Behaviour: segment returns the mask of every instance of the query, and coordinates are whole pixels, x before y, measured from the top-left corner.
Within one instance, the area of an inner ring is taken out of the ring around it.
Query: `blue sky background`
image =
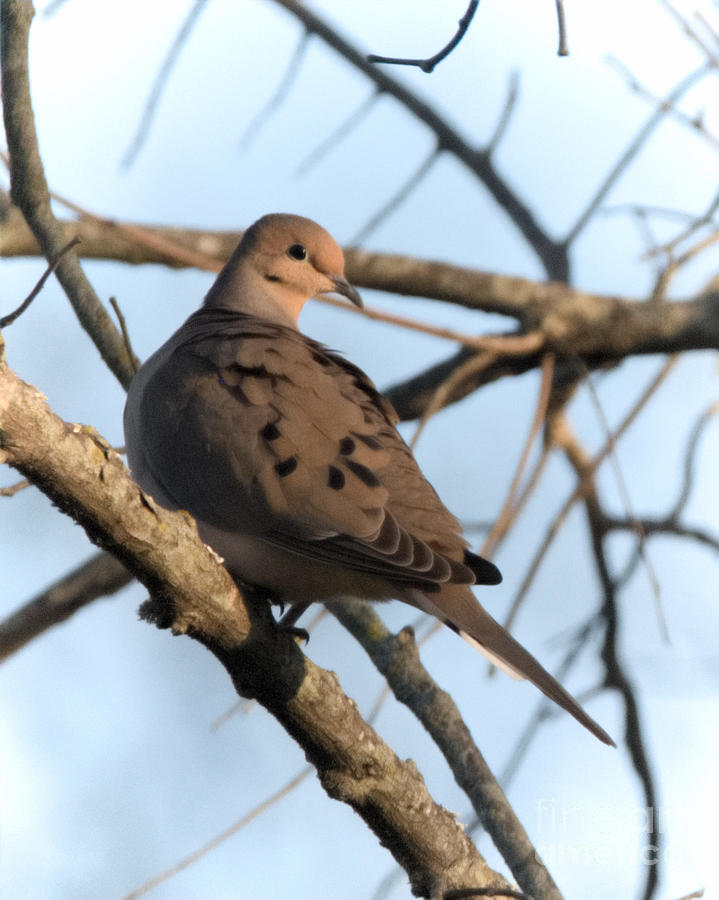
[[[301,33],[297,22],[269,1],[210,0],[172,73],[144,148],[129,172],[120,166],[160,63],[191,3],[68,0],[52,18],[37,17],[31,39],[32,89],[43,157],[50,186],[86,208],[121,220],[240,229],[268,211],[289,211],[313,217],[347,243],[430,151],[433,137],[391,98],[383,98],[355,130],[303,178],[295,168],[372,90],[367,81],[314,40],[284,105],[243,152],[238,147],[248,123],[274,91]],[[137,621],[143,590],[136,586],[96,603],[20,652],[0,668],[0,897],[35,899],[120,898],[224,829],[303,769],[302,753],[262,708],[247,708],[216,732],[211,723],[236,702],[229,680],[206,650]],[[406,68],[391,73],[432,102],[471,141],[487,141],[503,106],[511,71],[520,71],[520,99],[496,159],[500,170],[554,236],[563,235],[650,112],[604,58],[612,52],[655,94],[663,94],[702,59],[661,4],[648,0],[566,3],[571,57],[558,59],[553,3],[483,1],[467,38],[431,76]],[[718,688],[716,553],[664,537],[648,545],[661,585],[672,644],[663,643],[647,572],[640,567],[621,599],[622,652],[638,694],[660,798],[664,833],[662,898],[676,898],[714,881]],[[602,747],[565,715],[544,726],[508,794],[567,898],[634,897],[641,885],[647,811],[624,752]],[[370,898],[394,863],[350,809],[328,800],[314,777],[196,865],[149,894],[157,898]],[[416,449],[420,462],[450,508],[467,521],[491,519],[500,509],[534,409],[539,379],[533,374],[493,385],[432,420]],[[447,156],[365,245],[535,279],[543,275],[538,261],[478,181]],[[68,420],[90,423],[120,445],[123,390],[105,370],[56,284],[51,282],[28,312],[5,333],[9,364]],[[687,431],[718,390],[715,353],[684,358],[617,450],[636,512],[661,515],[677,495]],[[0,594],[7,613],[94,552],[82,531],[32,489],[0,502]],[[582,510],[576,509],[554,545],[514,631],[550,668],[562,658],[568,637],[600,601]],[[500,675],[488,682],[482,660],[446,631],[423,648],[424,664],[457,701],[490,765],[500,772],[539,694]],[[638,203],[702,214],[716,192],[716,149],[675,122],[667,121],[616,186],[605,206]],[[101,298],[118,297],[137,352],[144,359],[197,306],[212,280],[206,273],[93,262],[85,268]],[[452,344],[312,303],[302,316],[303,330],[343,351],[385,387],[452,353]],[[418,56],[433,53],[452,31],[465,3],[355,2],[315,3],[363,51]],[[573,249],[574,284],[587,290],[642,297],[653,283],[642,238],[629,216],[599,214]],[[481,596],[493,615],[503,616],[550,519],[571,488],[568,466],[558,456],[497,558],[506,582]],[[400,756],[416,760],[435,798],[468,822],[473,815],[437,751],[406,710],[389,700],[376,726]],[[307,652],[317,663],[337,672],[345,689],[367,713],[383,685],[367,658],[329,617],[314,632]],[[364,291],[366,303],[476,334],[506,328],[501,318]],[[618,423],[662,362],[649,358],[628,362],[595,382],[610,425]],[[719,429],[713,424],[704,436],[687,522],[717,530]],[[2,312],[15,307],[43,271],[39,260],[2,261]],[[598,450],[606,437],[586,390],[572,404],[570,417],[589,449]],[[718,267],[716,248],[697,258],[675,281],[671,295],[683,298],[702,288]],[[690,92],[682,108],[719,134],[715,81]],[[621,742],[623,712],[616,697],[601,694],[588,709]],[[566,685],[577,694],[593,687],[600,674],[595,647],[588,649]],[[598,479],[611,511],[625,511],[610,467]],[[413,620],[407,609],[391,603],[381,613],[393,629]],[[680,3],[685,13],[700,8],[719,27],[715,3]],[[627,538],[611,545],[617,567],[632,550]],[[678,225],[655,219],[658,237],[672,237]],[[507,871],[485,837],[479,843],[491,863]],[[401,876],[387,897],[410,896]]]

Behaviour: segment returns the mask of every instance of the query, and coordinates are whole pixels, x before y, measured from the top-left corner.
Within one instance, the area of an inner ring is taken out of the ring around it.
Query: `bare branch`
[[[719,292],[711,287],[694,300],[665,301],[660,309],[641,300],[583,292],[557,282],[539,282],[399,255],[373,253],[348,247],[346,272],[356,286],[386,291],[401,296],[425,297],[515,318],[525,331],[537,330],[545,335],[546,349],[556,353],[558,374],[568,366],[574,370],[577,356],[591,369],[637,354],[719,348]],[[88,257],[124,259],[133,263],[158,262],[176,266],[191,264],[217,272],[236,245],[242,232],[210,232],[118,224],[99,220],[64,224],[59,233],[63,239],[77,233],[82,237],[81,252]],[[467,350],[388,390],[401,417],[407,419],[420,417],[434,392],[472,353]],[[481,386],[502,377],[518,375],[542,365],[540,352],[508,356],[500,346],[498,360],[471,379],[466,379],[447,400],[453,403]],[[11,205],[0,218],[0,245],[5,255],[36,255],[38,246],[26,228],[18,224],[18,210]],[[473,349],[487,349],[486,338],[475,339],[451,330],[427,326],[369,311],[373,315],[456,340]],[[492,339],[504,341],[512,335],[494,335]]]
[[[407,871],[415,894],[434,897],[439,891],[471,884],[505,886],[507,882],[490,869],[449,812],[434,803],[414,765],[402,763],[360,716],[355,705],[341,692],[335,677],[305,658],[292,638],[275,627],[266,601],[249,595],[241,597],[229,574],[199,538],[193,521],[181,512],[170,512],[158,506],[132,482],[119,457],[93,430],[65,423],[50,412],[43,397],[11,372],[0,355],[0,458],[25,474],[62,509],[82,525],[94,541],[110,549],[147,587],[152,595],[140,611],[147,620],[200,641],[220,660],[241,695],[255,698],[267,708],[302,747],[329,795],[352,806]]]
[[[605,686],[616,690],[623,700],[625,711],[625,742],[643,791],[645,808],[654,812],[647,824],[647,840],[653,849],[652,865],[648,865],[643,896],[644,900],[651,900],[658,885],[664,824],[660,822],[654,778],[647,754],[645,737],[642,728],[635,688],[627,674],[619,652],[619,619],[616,584],[611,575],[605,551],[606,521],[594,483],[596,467],[577,440],[564,418],[562,425],[562,445],[583,489],[583,498],[588,519],[593,552],[604,596],[601,614],[606,624],[605,638],[602,654],[606,672]]]
[[[707,59],[715,68],[719,68],[719,57],[715,51],[705,43],[696,30],[691,25],[688,19],[684,16],[667,0],[659,0],[665,8],[673,17],[690,40],[706,55]],[[713,30],[707,26],[707,29],[711,35]],[[700,21],[703,20],[696,14]]]
[[[708,130],[699,117],[691,117],[685,113],[676,105],[676,101],[672,98],[663,99],[644,87],[622,62],[609,55],[608,61],[623,74],[631,90],[655,106],[658,113],[671,115],[688,128],[698,134],[715,149],[719,149],[719,138]],[[708,69],[710,67],[708,63],[704,68]]]
[[[371,63],[378,63],[418,67],[425,73],[432,73],[434,68],[450,54],[460,42],[466,33],[479,4],[479,0],[470,0],[468,7],[458,24],[458,29],[450,41],[437,53],[431,57],[424,59],[408,59],[380,56],[373,54],[367,55],[367,61]]]
[[[163,872],[149,880],[136,889],[123,896],[120,900],[135,900],[195,863],[200,859],[243,829],[247,825],[290,793],[310,775],[313,770],[311,766],[307,766],[282,787],[252,809],[229,827],[215,836],[201,847],[191,853]]]
[[[569,55],[566,31],[566,26],[564,6],[563,0],[555,0],[555,4],[557,17],[558,31],[558,46],[557,55],[561,57]]]
[[[533,213],[497,172],[488,152],[471,146],[429,105],[383,71],[367,62],[367,58],[342,37],[321,18],[296,0],[273,0],[299,20],[305,28],[318,36],[375,84],[377,90],[393,97],[411,113],[434,132],[439,150],[448,150],[479,178],[499,205],[511,219],[540,259],[549,277],[565,282],[569,280],[569,262],[565,245],[551,239],[548,234],[538,223]]]
[[[643,563],[652,591],[657,619],[664,640],[669,644],[669,632],[662,601],[660,582],[646,547],[645,534],[635,514],[628,486],[616,453],[612,451],[609,456],[621,500],[628,515],[636,524],[635,530],[638,536],[637,551]],[[589,376],[585,382],[606,439],[611,440],[612,434],[611,429],[591,376]]]
[[[516,70],[510,74],[507,96],[499,119],[497,123],[493,134],[487,146],[487,152],[491,154],[495,153],[499,145],[513,114],[519,95],[519,85],[520,79],[519,72]]]
[[[414,448],[430,418],[448,404],[449,398],[454,396],[462,384],[474,379],[495,362],[500,353],[523,356],[527,353],[539,352],[543,342],[542,335],[536,331],[529,334],[515,337],[507,336],[503,341],[503,349],[493,349],[489,340],[484,351],[471,356],[454,369],[443,382],[438,385],[423,412],[410,444]]]
[[[55,259],[66,241],[51,209],[48,188],[39,151],[30,94],[27,50],[29,29],[34,12],[31,2],[2,3],[0,27],[3,113],[11,165],[11,190],[13,201],[22,211],[47,261]],[[57,267],[56,273],[81,323],[96,345],[106,363],[123,385],[128,385],[134,371],[133,362],[128,356],[122,339],[84,274],[74,253],[63,257]]]
[[[613,450],[617,442],[630,426],[676,364],[678,357],[674,356],[666,360],[656,375],[645,389],[617,428],[599,451],[585,467],[585,480],[578,483],[557,512],[546,531],[545,536],[533,557],[517,592],[504,623],[505,628],[510,629],[512,624],[541,564],[545,557],[554,539],[561,529],[571,509],[576,502],[584,497],[586,490],[591,488],[590,478]],[[553,438],[561,444],[559,428],[564,420],[559,416],[553,425],[554,431]]]
[[[406,628],[396,635],[392,635],[372,608],[361,601],[343,601],[327,605],[331,612],[358,640],[387,681],[397,699],[409,707],[426,729],[445,757],[459,786],[466,792],[478,816],[505,860],[517,882],[527,893],[550,900],[560,900],[561,895],[476,745],[451,696],[441,689],[422,666],[411,629]]]
[[[303,159],[294,171],[295,177],[303,177],[332,149],[351,133],[354,128],[359,124],[375,105],[381,94],[375,90],[311,152]]]
[[[711,68],[708,64],[704,64],[689,74],[677,84],[652,114],[636,135],[624,152],[615,163],[579,217],[566,236],[566,244],[571,245],[586,226],[616,183],[647,142],[652,133],[664,119],[669,109],[695,84],[708,74]]]
[[[606,528],[612,530],[623,530],[632,532],[644,538],[654,535],[671,535],[682,538],[692,539],[714,550],[719,552],[719,537],[712,534],[706,529],[682,524],[674,518],[650,518],[645,516],[640,518],[625,518],[606,516]]]
[[[401,187],[384,203],[382,207],[360,230],[352,240],[352,244],[360,244],[392,213],[404,202],[429,172],[439,156],[439,148],[434,148],[415,171],[409,177]]]
[[[129,355],[132,360],[137,360],[133,350],[125,318],[119,305],[116,298],[111,296],[109,302],[113,309],[117,317],[123,339]]]
[[[0,497],[11,497],[30,486],[30,482],[26,479],[22,479],[14,484],[0,489]]]
[[[246,128],[240,140],[240,146],[241,150],[247,150],[259,133],[264,125],[283,104],[299,71],[309,45],[310,32],[303,32],[287,65],[284,73],[277,88],[265,105],[256,113]]]
[[[3,317],[0,317],[0,329],[7,327],[11,324],[24,313],[31,303],[40,292],[49,277],[56,269],[61,259],[68,251],[79,243],[79,238],[74,238],[62,248],[57,256],[48,266],[40,279],[30,293],[17,309]]]
[[[480,550],[480,555],[492,558],[501,537],[505,535],[518,512],[515,500],[523,474],[527,464],[532,446],[545,420],[550,397],[555,364],[555,358],[553,354],[547,353],[542,362],[542,371],[539,394],[535,411],[522,452],[503,505],[489,533],[485,539]]]
[[[147,138],[159,101],[168,81],[171,72],[205,5],[205,0],[195,0],[172,44],[157,74],[144,108],[137,131],[122,159],[122,166],[127,169],[133,164]]]
[[[103,552],[94,556],[27,603],[0,623],[0,663],[51,627],[68,619],[84,606],[99,598],[113,594],[124,587],[132,581],[132,575],[113,555]]]
[[[683,478],[682,486],[676,502],[669,514],[669,518],[676,518],[682,511],[689,499],[694,483],[696,455],[700,440],[706,428],[719,413],[719,401],[715,401],[708,406],[699,416],[689,435],[685,452]]]

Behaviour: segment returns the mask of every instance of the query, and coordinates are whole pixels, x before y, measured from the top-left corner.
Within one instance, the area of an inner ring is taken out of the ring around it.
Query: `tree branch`
[[[545,335],[543,348],[521,355],[500,353],[497,361],[463,382],[446,400],[454,403],[483,385],[503,377],[519,375],[539,367],[545,351],[557,354],[557,369],[575,368],[579,356],[590,370],[635,355],[719,348],[719,290],[713,287],[691,300],[664,301],[660,306],[632,298],[588,293],[558,282],[534,281],[401,255],[374,253],[347,247],[347,275],[359,287],[379,290],[402,296],[421,297],[452,303],[462,307],[512,317],[524,331],[535,330]],[[193,264],[216,272],[234,249],[243,232],[218,232],[121,224],[95,217],[76,223],[62,223],[61,238],[77,233],[81,239],[80,252],[90,258],[121,260],[135,264],[154,262],[179,267]],[[476,351],[462,350],[441,363],[393,387],[387,392],[403,419],[421,417],[436,388]],[[28,229],[20,223],[16,208],[8,205],[0,219],[0,255],[7,256],[37,255],[37,245]]]
[[[431,57],[423,59],[412,58],[414,59],[382,56],[371,54],[367,56],[367,61],[371,63],[378,63],[419,67],[426,74],[433,72],[434,68],[449,55],[460,42],[466,33],[479,4],[479,0],[470,0],[466,11],[459,21],[457,30],[449,42],[439,51]]]
[[[388,683],[396,698],[413,712],[431,736],[447,760],[457,783],[468,796],[480,820],[499,850],[521,888],[529,894],[544,900],[561,900],[561,894],[475,743],[452,697],[439,687],[422,665],[412,631],[407,627],[396,635],[391,634],[374,610],[365,602],[344,600],[327,606],[333,614],[361,644]]]
[[[342,692],[334,676],[311,663],[288,635],[276,629],[266,602],[251,595],[241,596],[226,570],[200,540],[193,520],[184,513],[164,511],[132,482],[118,455],[91,428],[69,425],[51,413],[41,393],[20,380],[5,364],[0,344],[0,458],[19,470],[83,527],[94,542],[110,550],[149,590],[152,598],[140,609],[143,617],[178,634],[187,634],[205,645],[223,664],[241,695],[255,698],[267,708],[301,746],[328,794],[352,806],[406,870],[416,896],[434,897],[451,888],[508,885],[488,866],[450,813],[434,803],[413,763],[402,763],[360,716],[355,705]]]
[[[31,0],[3,0],[0,27],[3,115],[10,158],[11,192],[13,200],[22,211],[48,263],[57,258],[66,240],[51,210],[49,192],[39,151],[30,94],[27,50],[29,29],[34,13]],[[67,254],[59,263],[56,273],[82,325],[91,337],[109,368],[124,386],[128,385],[136,368],[121,337],[84,274],[75,254]]]
[[[489,151],[472,147],[431,106],[373,64],[325,21],[296,0],[274,0],[281,6],[297,18],[307,31],[316,35],[374,83],[378,91],[390,95],[434,133],[439,151],[445,150],[451,153],[471,171],[484,185],[497,203],[519,230],[541,261],[549,277],[562,281],[569,281],[569,260],[565,244],[552,239],[539,224],[530,209],[499,174],[495,168]]]
[[[109,553],[100,552],[76,568],[49,588],[30,600],[0,623],[0,663],[51,627],[65,621],[81,608],[99,598],[113,594],[131,582],[132,576],[121,562]]]

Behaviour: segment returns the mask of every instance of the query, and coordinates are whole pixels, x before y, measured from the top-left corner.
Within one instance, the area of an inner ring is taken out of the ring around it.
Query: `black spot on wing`
[[[339,490],[343,488],[345,484],[345,477],[342,471],[335,467],[330,465],[329,467],[328,486],[334,490]]]
[[[281,436],[281,433],[274,422],[269,422],[261,429],[260,434],[266,441],[270,442],[275,440]]]
[[[382,444],[377,438],[372,435],[353,432],[354,437],[358,438],[364,444],[371,449],[376,450],[382,449]]]
[[[365,466],[353,460],[348,459],[345,464],[353,473],[358,478],[368,487],[375,487],[380,486],[381,482],[371,470]]]
[[[345,437],[340,440],[339,448],[340,454],[347,456],[353,453],[356,446],[354,440],[350,437]]]
[[[280,477],[285,477],[295,471],[298,465],[296,457],[292,456],[275,464],[274,469]]]

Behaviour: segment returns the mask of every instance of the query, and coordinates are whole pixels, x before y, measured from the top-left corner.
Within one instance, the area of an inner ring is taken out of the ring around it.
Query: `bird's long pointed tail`
[[[578,703],[544,667],[516,640],[483,609],[466,586],[447,585],[437,597],[424,595],[413,599],[417,605],[434,615],[483,653],[493,662],[512,675],[530,680],[539,690],[570,714],[601,741],[609,746],[616,746],[615,742],[599,724],[586,713]]]

